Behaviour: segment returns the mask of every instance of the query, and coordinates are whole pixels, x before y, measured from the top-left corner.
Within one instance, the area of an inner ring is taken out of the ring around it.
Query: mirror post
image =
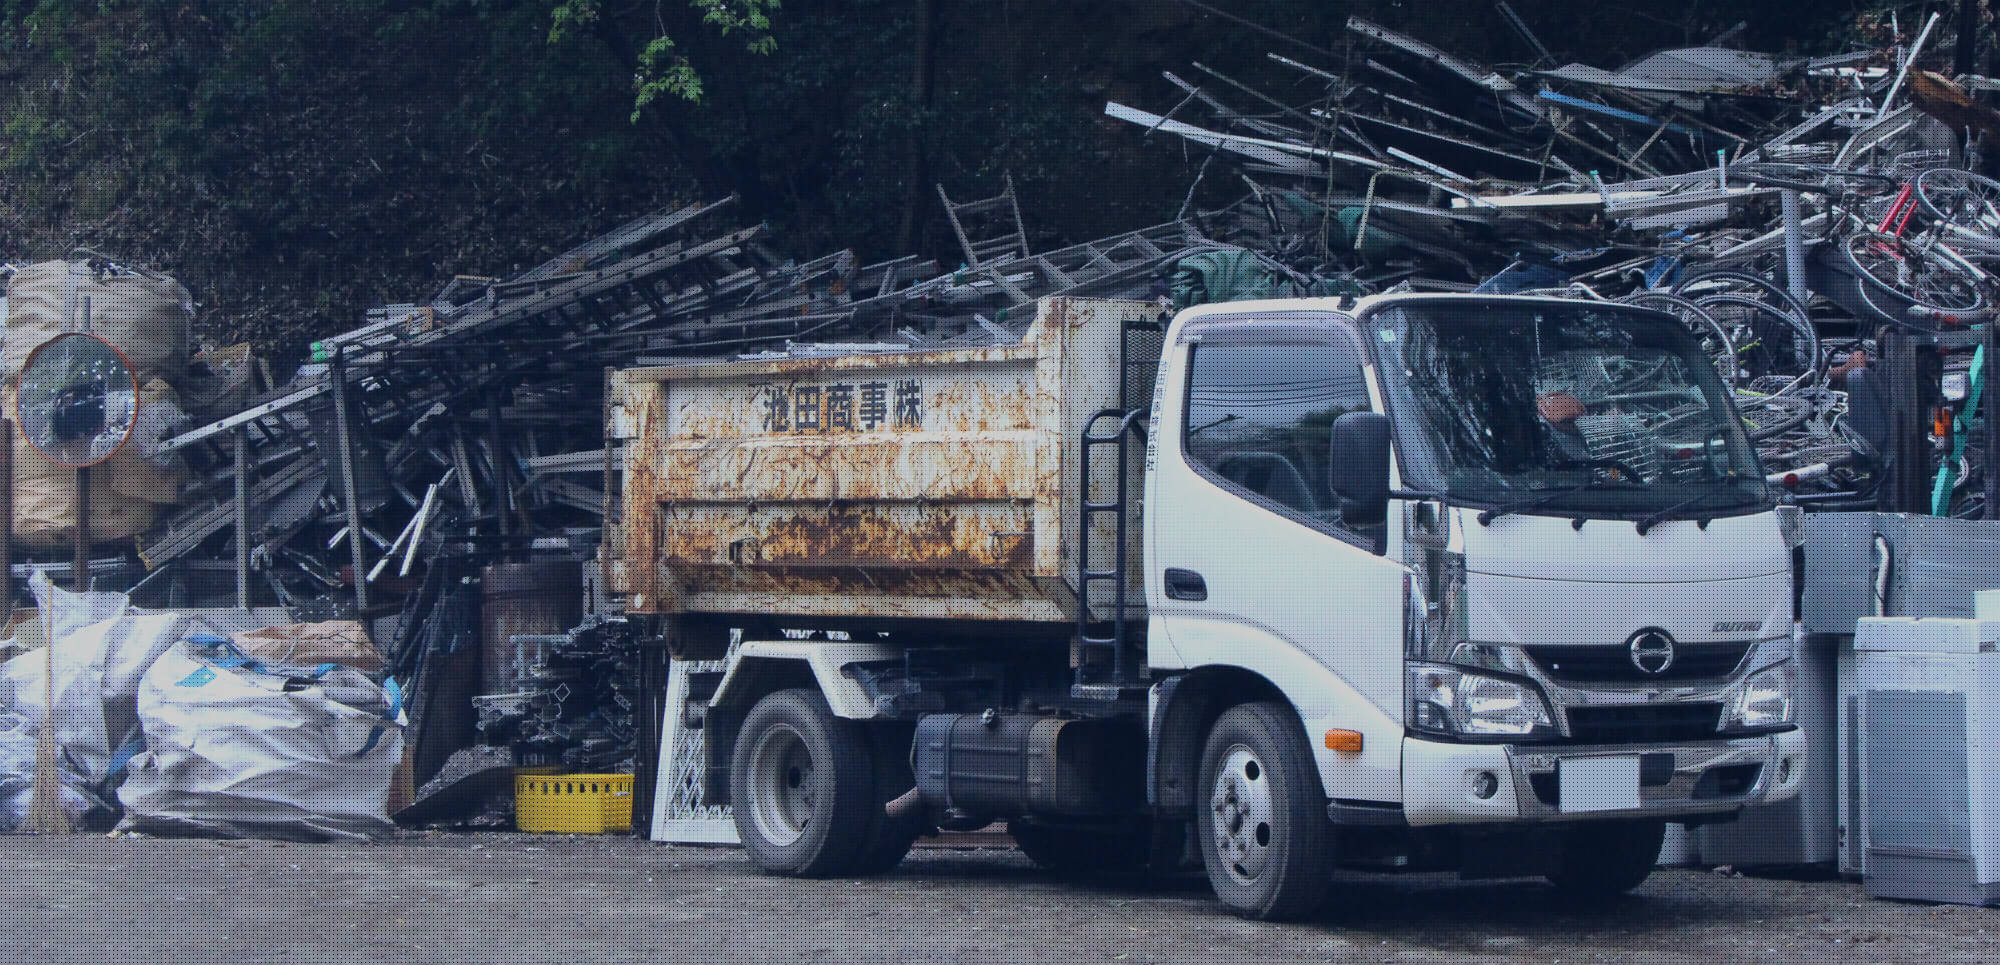
[[[90,517],[90,467],[80,466],[75,469],[76,501],[76,523],[72,572],[73,589],[80,593],[88,591],[90,582],[89,563],[90,539],[89,535]]]

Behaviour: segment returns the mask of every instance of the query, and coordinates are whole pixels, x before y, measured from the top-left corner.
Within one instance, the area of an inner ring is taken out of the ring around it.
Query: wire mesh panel
[[[720,673],[726,668],[726,660],[676,661],[671,665],[661,733],[658,785],[655,790],[651,839],[656,842],[730,844],[739,843],[729,805],[704,799],[704,759],[702,731],[683,726],[684,710],[688,700],[690,676],[696,673]]]

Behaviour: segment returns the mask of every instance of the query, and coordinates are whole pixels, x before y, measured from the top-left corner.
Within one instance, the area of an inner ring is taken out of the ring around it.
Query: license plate
[[[1568,758],[1559,760],[1557,772],[1559,789],[1560,810],[1564,813],[1577,813],[1636,809],[1640,807],[1640,756]]]

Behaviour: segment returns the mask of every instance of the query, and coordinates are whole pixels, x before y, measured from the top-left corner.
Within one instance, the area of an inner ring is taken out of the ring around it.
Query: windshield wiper
[[[1518,502],[1484,510],[1474,518],[1483,526],[1489,526],[1493,520],[1506,516],[1520,514],[1552,503],[1564,497],[1576,494],[1595,487],[1597,483],[1593,480],[1587,480],[1576,485],[1551,489],[1539,495]],[[1643,485],[1636,482],[1626,485]]]
[[[1737,495],[1736,505],[1754,501],[1754,497],[1745,496],[1739,493],[1709,491],[1695,496],[1674,505],[1650,514],[1637,520],[1635,526],[1638,535],[1643,536],[1652,528],[1668,520],[1676,514],[1720,494]],[[1709,520],[1704,518],[1697,521],[1700,528],[1706,529]]]

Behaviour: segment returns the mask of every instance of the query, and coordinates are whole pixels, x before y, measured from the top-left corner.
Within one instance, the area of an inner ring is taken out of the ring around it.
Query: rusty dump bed
[[[1062,621],[1075,619],[1075,536],[1078,524],[1080,433],[1092,413],[1119,405],[1122,341],[1129,356],[1123,379],[1131,407],[1147,405],[1161,344],[1156,331],[1125,331],[1129,322],[1151,327],[1161,310],[1145,303],[1055,297],[1042,302],[1020,342],[988,346],[683,364],[618,371],[610,374],[608,430],[624,453],[621,504],[608,574],[632,613],[745,613],[828,617]],[[1141,442],[1133,441],[1129,457],[1131,613],[1143,608],[1138,587]],[[1116,458],[1100,448],[1091,498],[1106,501],[1115,488]],[[1109,566],[1115,541],[1109,520],[1099,517],[1092,567]]]

